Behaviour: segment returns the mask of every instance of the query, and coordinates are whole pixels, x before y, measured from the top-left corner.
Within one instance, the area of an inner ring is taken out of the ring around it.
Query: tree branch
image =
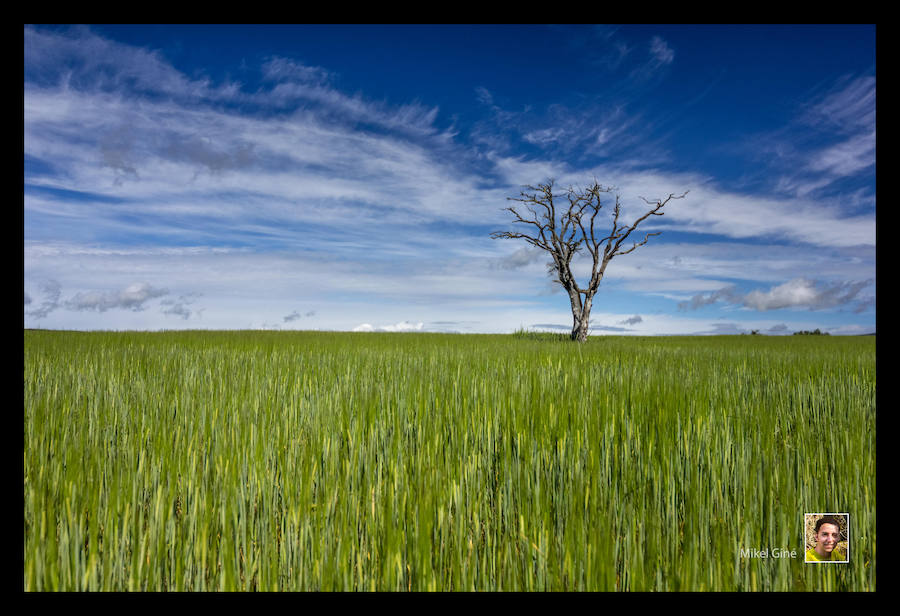
[[[646,203],[655,207],[636,220],[624,233],[619,235],[611,252],[611,257],[623,254],[627,254],[632,251],[638,246],[645,244],[651,235],[659,235],[659,233],[648,234],[642,242],[636,244],[629,250],[622,252],[619,251],[620,246],[637,227],[642,222],[652,215],[665,215],[660,210],[672,199],[680,199],[685,197],[689,191],[685,191],[682,195],[678,196],[671,194],[664,200],[659,200],[652,202],[642,197],[639,197]],[[618,219],[619,205],[617,199],[616,212],[616,219]]]
[[[533,226],[538,230],[535,235],[510,231],[494,232],[489,235],[493,239],[521,239],[552,254],[553,260],[549,266],[557,275],[555,280],[571,293],[584,294],[588,301],[597,290],[610,260],[617,256],[631,253],[638,247],[646,244],[651,236],[660,235],[660,232],[647,233],[641,242],[634,242],[631,248],[623,250],[622,245],[641,223],[653,215],[660,216],[664,215],[663,209],[671,200],[684,198],[688,191],[680,195],[670,194],[664,199],[653,201],[639,197],[652,208],[629,225],[620,224],[621,207],[620,198],[616,194],[612,217],[612,232],[598,240],[595,231],[596,218],[603,207],[601,195],[614,191],[614,187],[604,187],[595,181],[585,189],[568,188],[565,194],[569,206],[558,218],[554,199],[560,196],[553,193],[554,180],[535,186],[526,185],[518,197],[509,197],[508,200],[519,202],[531,215],[531,219],[523,217],[515,207],[503,208],[513,214],[513,222]],[[571,262],[582,246],[586,246],[593,260],[591,278],[586,289],[578,285],[571,271]],[[585,225],[585,215],[589,215],[589,225]],[[605,241],[605,245],[601,255],[600,247]]]
[[[503,231],[504,232],[492,232],[489,236],[493,239],[524,239],[529,243],[539,248],[552,252],[552,247],[547,245],[545,241],[542,241],[536,238],[523,233]]]

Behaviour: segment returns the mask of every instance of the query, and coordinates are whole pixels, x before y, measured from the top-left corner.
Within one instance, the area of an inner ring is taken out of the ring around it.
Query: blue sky
[[[103,26],[24,26],[24,326],[67,329],[300,329],[500,333],[522,328],[569,331],[572,318],[566,294],[546,274],[547,255],[519,241],[490,239],[490,231],[513,229],[507,207],[523,186],[553,179],[562,187],[596,181],[617,187],[628,223],[646,210],[643,200],[691,191],[639,229],[662,233],[634,252],[612,260],[594,303],[591,333],[633,335],[771,333],[820,328],[836,335],[875,332],[875,26],[401,26]],[[575,262],[584,283],[589,263]]]

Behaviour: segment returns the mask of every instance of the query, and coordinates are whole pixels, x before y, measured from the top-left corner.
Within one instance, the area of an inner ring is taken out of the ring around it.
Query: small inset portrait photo
[[[805,563],[849,563],[850,538],[849,533],[849,513],[808,513],[804,515],[805,521]]]

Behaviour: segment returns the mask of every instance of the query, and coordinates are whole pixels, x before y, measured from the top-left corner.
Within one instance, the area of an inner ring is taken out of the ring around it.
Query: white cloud
[[[762,311],[799,306],[815,306],[821,294],[815,289],[815,283],[810,280],[798,278],[774,287],[766,291],[754,290],[744,296],[741,303],[753,309]]]
[[[803,115],[803,120],[811,125],[818,126],[824,124],[842,131],[851,133],[860,129],[867,131],[875,128],[876,100],[876,80],[874,76],[866,75],[854,78],[846,76],[838,80],[828,92],[812,99]]]
[[[832,178],[850,176],[876,164],[876,135],[873,131],[856,135],[844,141],[815,153],[811,158],[809,165],[810,169],[814,171],[827,172]]]
[[[602,183],[615,185],[621,197],[622,212],[620,222],[631,223],[648,210],[647,205],[639,198],[655,199],[690,191],[684,199],[670,201],[664,210],[665,216],[647,219],[637,231],[680,231],[719,235],[735,239],[755,238],[803,243],[811,246],[838,247],[875,246],[875,214],[849,216],[841,207],[844,201],[836,199],[773,198],[730,191],[719,188],[707,177],[695,174],[654,171],[636,171],[616,165],[600,166],[582,171],[523,161],[518,158],[498,158],[496,163],[511,183],[534,184],[551,177],[556,179],[559,187],[582,184],[593,176]],[[610,205],[596,222],[611,228]]]
[[[794,307],[808,307],[812,309],[819,309],[843,305],[854,301],[861,290],[869,285],[872,281],[865,281],[827,285],[818,284],[814,281],[803,278],[798,278],[776,286],[765,292],[757,290],[749,292],[742,300],[743,305],[753,309],[763,311]]]
[[[262,65],[262,71],[265,78],[272,81],[286,81],[321,84],[329,81],[332,77],[331,72],[322,67],[306,65],[288,58],[275,56]]]
[[[54,160],[66,175],[26,178],[29,185],[86,192],[127,200],[131,214],[147,213],[157,225],[169,220],[172,233],[201,232],[201,225],[185,225],[185,216],[203,217],[205,224],[220,222],[232,234],[241,230],[232,221],[253,218],[281,233],[287,224],[304,221],[337,225],[345,234],[348,223],[359,230],[374,223],[417,223],[434,220],[481,221],[486,216],[496,218],[503,200],[502,191],[480,188],[478,179],[454,168],[455,157],[445,157],[442,142],[424,146],[399,134],[373,135],[306,115],[257,119],[194,105],[189,111],[168,103],[141,102],[142,113],[135,117],[128,106],[107,95],[27,89],[26,97],[25,154],[37,160]],[[86,209],[55,200],[45,209],[56,214],[62,210],[81,217],[90,215],[92,224],[120,217],[121,212],[101,201]],[[41,207],[41,198],[27,194],[26,209]]]
[[[812,245],[832,247],[875,245],[875,215],[849,216],[840,208],[840,204],[832,200],[778,199],[730,192],[716,188],[708,179],[688,174],[624,173],[620,185],[624,197],[623,204],[634,212],[623,217],[630,221],[645,205],[635,198],[645,190],[650,198],[691,190],[686,198],[666,205],[665,218],[653,221],[645,227],[649,230],[668,229],[720,235],[732,238],[765,238],[800,242]]]
[[[744,294],[738,292],[735,287],[727,287],[708,294],[695,295],[690,301],[680,303],[680,309],[695,309],[721,301],[728,303],[737,304],[756,311],[765,311],[789,308],[805,308],[816,310],[846,305],[859,300],[859,293],[873,282],[871,280],[852,282],[824,283],[804,278],[796,278],[789,281],[772,287],[767,290],[754,290]]]
[[[670,64],[674,59],[674,51],[668,46],[667,42],[658,36],[654,36],[651,40],[650,49],[651,56],[660,64]]]
[[[549,253],[539,248],[528,246],[521,246],[507,256],[497,259],[496,263],[498,268],[505,269],[519,269],[540,261],[542,263],[550,260]]]
[[[233,98],[239,90],[236,84],[227,82],[215,88],[207,79],[189,79],[171,65],[157,52],[115,42],[96,35],[85,26],[76,26],[63,33],[43,31],[26,26],[24,30],[24,44],[26,77],[30,74],[44,83],[51,82],[62,85],[65,90],[89,87],[98,91],[116,91],[126,88],[143,92],[161,93],[186,101],[203,99],[216,100]]]
[[[837,198],[846,198],[845,184],[840,183],[849,178],[860,179],[873,172],[871,168],[876,162],[876,80],[872,74],[856,77],[846,76],[836,80],[825,89],[812,94],[801,106],[796,116],[782,128],[751,140],[751,147],[756,153],[762,165],[770,168],[776,191],[801,197],[820,198],[824,195],[833,195]]]
[[[194,304],[197,293],[190,293],[179,296],[177,299],[171,298],[167,298],[160,301],[160,305],[165,307],[161,312],[167,315],[176,316],[180,317],[184,320],[188,320],[195,315],[199,317],[204,309],[192,309],[187,306]]]
[[[61,286],[58,281],[51,279],[47,279],[40,283],[39,288],[44,299],[39,306],[25,312],[26,315],[34,319],[43,319],[58,308],[61,294]],[[26,291],[26,305],[31,305],[33,301]]]
[[[424,327],[424,322],[413,323],[408,321],[404,321],[394,324],[378,326],[374,326],[368,323],[363,323],[353,328],[352,331],[357,332],[371,332],[375,331],[392,332],[401,332],[422,331]]]
[[[93,291],[79,292],[65,302],[65,307],[75,311],[88,310],[103,312],[112,309],[126,309],[136,311],[140,311],[145,308],[145,304],[148,300],[169,294],[167,289],[156,288],[145,282],[131,284],[121,291]]]
[[[665,40],[658,36],[653,36],[649,44],[648,59],[631,70],[630,75],[631,87],[647,86],[648,84],[657,83],[665,74],[664,68],[672,64],[674,60],[675,53]]]

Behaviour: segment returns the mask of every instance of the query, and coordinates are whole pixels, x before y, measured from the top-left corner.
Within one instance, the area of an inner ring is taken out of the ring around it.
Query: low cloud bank
[[[846,305],[856,301],[862,301],[857,308],[857,313],[872,303],[866,298],[858,299],[859,292],[872,283],[872,280],[852,282],[824,283],[804,278],[797,278],[773,287],[766,291],[755,290],[745,294],[739,293],[733,285],[707,294],[699,294],[684,302],[679,303],[679,310],[695,310],[719,301],[743,306],[758,311],[766,311],[786,308],[803,307],[816,310]]]
[[[101,292],[94,291],[80,292],[65,302],[65,307],[75,311],[88,310],[103,312],[112,309],[120,308],[135,311],[145,310],[145,304],[148,300],[167,295],[169,290],[154,287],[146,283],[136,283],[121,291]]]
[[[181,295],[176,298],[170,296],[169,289],[157,287],[145,282],[134,283],[121,290],[103,291],[90,290],[77,292],[68,299],[62,299],[62,287],[56,280],[45,280],[38,287],[42,299],[39,304],[29,293],[25,291],[24,305],[26,306],[25,315],[31,318],[40,319],[46,318],[50,313],[60,309],[78,312],[92,311],[101,313],[116,309],[137,312],[145,310],[152,299],[163,298],[159,303],[163,314],[189,319],[193,316],[199,316],[203,309],[189,308],[199,294],[194,292]]]
[[[49,313],[58,308],[61,294],[61,287],[57,281],[53,280],[44,281],[40,286],[40,290],[43,296],[43,300],[40,305],[33,309],[26,311],[26,315],[38,319],[45,318]],[[25,297],[25,305],[30,305],[35,302],[26,292]]]
[[[374,326],[368,323],[363,323],[353,328],[353,332],[372,332],[376,331],[391,332],[397,332],[420,331],[425,327],[423,322],[414,323],[407,321],[403,321],[392,325]]]
[[[205,309],[198,310],[187,307],[194,302],[194,298],[200,294],[194,293],[182,295],[175,299],[168,298],[160,301],[160,305],[165,307],[162,311],[165,315],[178,316],[185,320],[189,319],[192,315],[196,314],[199,318],[201,312]]]

